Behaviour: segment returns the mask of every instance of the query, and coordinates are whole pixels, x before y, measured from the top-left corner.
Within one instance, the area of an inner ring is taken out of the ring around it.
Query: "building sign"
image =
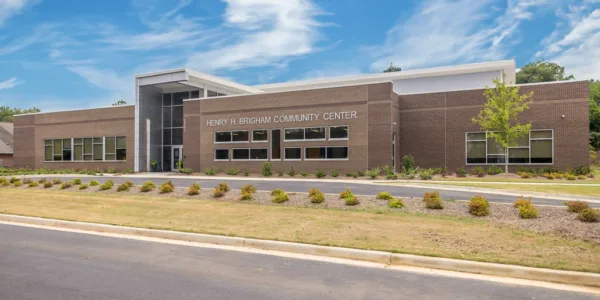
[[[313,113],[307,114],[278,115],[274,116],[251,117],[220,119],[212,119],[206,121],[206,125],[210,127],[233,125],[250,125],[259,124],[282,123],[307,122],[323,120],[327,121],[357,119],[357,111],[343,111],[341,112]]]

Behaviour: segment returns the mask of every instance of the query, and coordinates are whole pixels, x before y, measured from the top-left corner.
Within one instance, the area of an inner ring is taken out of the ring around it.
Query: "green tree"
[[[590,117],[590,132],[600,132],[600,81],[596,80],[590,80],[589,85],[589,95]]]
[[[536,61],[538,62],[529,63],[523,67],[517,72],[516,77],[516,84],[529,83],[544,82],[575,79],[573,75],[565,76],[564,67],[561,66],[555,63],[549,62],[542,60]]]
[[[15,108],[11,108],[8,106],[0,106],[0,122],[13,122],[13,119],[14,115],[30,113],[35,113],[40,112],[40,108],[34,107],[26,109],[22,109],[14,107]]]
[[[112,106],[126,105],[128,103],[125,100],[121,99],[112,104]]]
[[[489,137],[492,137],[500,145],[504,148],[505,154],[505,172],[508,173],[508,147],[515,147],[518,139],[528,134],[531,127],[531,122],[520,124],[517,119],[519,114],[529,108],[533,96],[533,92],[521,95],[518,86],[510,86],[498,79],[494,80],[495,87],[486,87],[484,94],[487,101],[477,117],[473,117],[472,121],[480,126],[481,130],[486,131]]]
[[[390,66],[382,72],[385,73],[392,72],[396,72],[401,71],[401,68],[393,65],[393,63],[390,63]]]

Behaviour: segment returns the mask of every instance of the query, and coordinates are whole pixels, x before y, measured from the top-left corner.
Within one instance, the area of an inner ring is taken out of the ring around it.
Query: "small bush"
[[[265,177],[269,177],[272,176],[273,172],[272,166],[271,162],[264,162],[261,171],[261,175]]]
[[[495,175],[503,173],[503,169],[498,166],[489,166],[486,171],[488,175]]]
[[[332,172],[330,173],[332,177],[337,178],[339,176],[339,172],[335,170],[332,170],[334,171],[330,171]]]
[[[130,191],[130,187],[131,188],[127,183],[124,183],[120,185],[117,188],[117,192],[119,192]]]
[[[524,206],[531,205],[531,199],[526,199],[522,197],[518,198],[513,204],[513,207],[518,208]]]
[[[44,183],[43,187],[46,188],[51,188],[53,185],[53,183],[49,181],[48,181]]]
[[[246,167],[243,172],[243,176],[248,177],[249,175],[249,171]]]
[[[279,171],[278,174],[279,177],[283,177],[284,176],[283,172]]]
[[[257,189],[257,187],[250,184],[244,184],[240,189],[242,194],[246,193],[251,194],[252,194],[256,193]]]
[[[346,205],[350,206],[354,206],[359,204],[360,203],[358,199],[354,194],[350,192],[350,193],[345,196],[347,197],[344,197],[344,201]]]
[[[20,181],[20,179],[16,177],[12,177],[9,179],[9,183],[12,184],[16,183],[14,182]]]
[[[73,185],[80,185],[82,182],[80,178],[75,178],[73,181]]]
[[[108,181],[103,184],[99,186],[99,190],[101,191],[108,190],[112,189],[113,185],[111,183],[110,185]]]
[[[178,168],[178,171],[183,174],[188,175],[193,173],[193,169],[189,168],[185,168],[181,167],[183,168]]]
[[[276,194],[272,200],[272,202],[277,203],[282,203],[288,201],[289,201],[289,195],[287,193],[283,192],[283,193]]]
[[[270,195],[273,196],[275,196],[286,193],[281,189],[275,189],[271,191]]]
[[[29,178],[27,178],[23,180],[23,184],[29,184],[33,182],[33,180]]]
[[[471,170],[471,175],[480,177],[484,177],[486,174],[485,170],[480,166],[477,166]]]
[[[566,203],[567,207],[567,211],[571,212],[578,213],[585,209],[589,208],[589,206],[587,202],[581,201],[569,201],[567,202]]]
[[[62,182],[60,179],[56,178],[57,179],[53,179],[52,182],[55,186],[56,185],[63,183]]]
[[[88,188],[89,186],[86,184],[80,184],[78,189],[80,190],[84,190]]]
[[[12,184],[16,187],[19,187],[23,185],[23,182],[21,181],[16,181]]]
[[[216,186],[213,190],[213,197],[218,198],[223,197],[225,194],[225,192],[217,187]]]
[[[340,192],[339,198],[341,199],[345,198],[349,195],[352,194],[351,190],[349,189],[344,190],[341,194]]]
[[[131,188],[135,186],[134,183],[128,180],[127,182],[126,180],[124,184]]]
[[[149,192],[153,190],[156,186],[155,187],[154,183],[150,182],[152,184],[149,184],[149,182],[145,182],[140,188],[140,192]]]
[[[387,180],[396,180],[398,179],[398,175],[396,174],[387,174],[386,177]]]
[[[200,192],[200,185],[195,183],[190,186],[187,193],[189,196],[198,195]]]
[[[236,168],[229,168],[228,170],[227,168],[226,174],[229,175],[237,175],[239,172],[240,171]]]
[[[106,172],[107,173],[117,173],[118,171],[117,172],[116,168],[108,168]]]
[[[213,176],[216,175],[217,172],[216,169],[212,168],[205,168],[204,171],[205,174],[209,176]]]
[[[434,170],[430,168],[428,169],[423,169],[418,172],[420,180],[428,180],[432,179],[433,171]]]
[[[357,171],[356,174],[358,177],[362,177],[366,175],[365,174],[363,171]]]
[[[376,194],[376,199],[383,200],[391,200],[395,198],[390,194],[392,193],[386,192],[380,192]]]
[[[73,186],[73,183],[69,181],[63,183],[62,184],[60,188],[61,189],[67,189]]]
[[[518,172],[517,175],[521,177],[519,178],[526,179],[530,178],[530,173],[524,172]]]
[[[586,179],[586,176],[584,175],[579,175],[578,174],[577,179],[584,180]]]
[[[382,170],[378,167],[377,167],[366,171],[365,174],[367,176],[371,178],[371,179],[375,179],[380,175],[381,171]]]
[[[597,209],[587,208],[585,209],[584,209],[580,212],[579,213],[577,217],[580,221],[587,222],[599,222],[600,220],[600,210]]]
[[[31,182],[27,185],[30,187],[38,187],[39,185],[39,183],[34,181]]]
[[[538,211],[529,201],[529,204],[523,205],[519,207],[519,216],[524,219],[530,219],[537,218],[538,216]]]
[[[40,184],[43,184],[48,181],[47,180],[46,178],[42,178],[38,180],[39,185]],[[1,183],[1,179],[0,181]]]
[[[490,211],[489,210],[489,203],[485,198],[485,197],[477,195],[477,196],[472,197],[469,204],[469,212],[471,215],[478,216],[485,216],[489,215]]]
[[[311,194],[309,193],[311,199],[311,203],[320,203],[324,202],[325,198],[325,196],[321,191],[317,190],[315,190],[317,191]]]
[[[319,189],[315,188],[310,188],[308,191],[308,196],[311,197],[316,194],[318,193],[322,193],[321,192]]]
[[[349,177],[356,178],[359,176],[355,173],[346,173],[346,175],[344,176]]]
[[[142,184],[145,185],[151,188],[151,189],[156,188],[156,184],[152,181],[146,181]]]
[[[388,207],[391,208],[401,208],[405,206],[403,202],[400,198],[395,198],[397,199],[390,199],[388,202]]]
[[[567,180],[576,180],[576,177],[575,176],[571,174],[567,174],[566,177]]]
[[[99,184],[98,181],[94,180],[91,180],[89,184],[91,186],[97,186]]]
[[[439,192],[435,191],[437,192],[426,192],[424,195],[423,200],[425,203],[425,207],[429,209],[443,209],[443,203],[439,194]]]
[[[407,175],[411,173],[415,170],[416,166],[415,160],[413,156],[411,155],[405,155],[401,158],[402,164],[402,166],[404,174]]]
[[[170,181],[169,181],[162,184],[158,187],[159,194],[173,193],[172,192],[174,191],[174,187],[171,182],[169,185]]]
[[[327,176],[327,174],[322,170],[318,170],[315,172],[315,176],[318,178],[323,178]]]
[[[301,176],[306,177],[310,175],[310,173],[306,172],[302,170],[301,169],[300,174]]]
[[[2,186],[6,186],[10,185],[9,181],[5,178],[4,177],[0,177],[0,185]]]
[[[252,200],[253,198],[253,197],[252,193],[242,193],[240,197],[241,202],[242,201],[247,200]]]
[[[230,186],[229,188],[228,184],[223,182],[224,183],[219,183],[217,187],[219,189],[223,191],[223,192],[227,192],[230,191]]]
[[[459,177],[466,177],[467,172],[466,171],[464,167],[461,167],[456,170],[456,176]]]
[[[109,178],[109,180],[105,182],[105,184],[110,186],[110,187],[114,186],[114,184],[113,180],[110,180]]]
[[[288,176],[293,177],[297,176],[296,175],[296,173],[293,167],[290,167],[289,171],[288,172]]]

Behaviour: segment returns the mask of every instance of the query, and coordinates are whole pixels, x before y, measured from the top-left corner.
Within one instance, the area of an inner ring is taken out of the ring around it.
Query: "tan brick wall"
[[[479,113],[485,102],[482,89],[473,90],[399,96],[400,106],[400,132],[401,140],[400,155],[411,154],[415,157],[417,164],[422,167],[438,167],[445,166],[453,173],[457,168],[465,165],[465,132],[479,131],[479,127],[470,120]],[[532,108],[521,114],[520,121],[532,121],[532,129],[554,129],[554,167],[558,168],[573,167],[581,165],[589,165],[588,147],[589,139],[588,83],[584,81],[547,84],[525,85],[520,87],[521,93],[534,92]],[[542,165],[527,165],[527,167],[542,167]]]
[[[134,106],[117,107],[48,113],[19,116],[15,117],[14,142],[15,164],[20,167],[47,168],[91,169],[103,169],[114,168],[118,170],[133,169],[134,155]],[[67,138],[98,137],[102,136],[125,136],[127,140],[127,160],[122,162],[102,162],[98,161],[84,162],[44,162],[44,139]]]
[[[13,155],[11,154],[0,154],[0,166],[7,167],[12,167],[14,164]]]

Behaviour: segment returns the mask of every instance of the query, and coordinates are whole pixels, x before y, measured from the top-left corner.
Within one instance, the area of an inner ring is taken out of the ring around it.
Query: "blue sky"
[[[392,62],[404,70],[514,58],[518,67],[540,58],[560,63],[578,79],[600,79],[600,0],[565,1],[561,0],[426,0],[422,1],[396,0],[182,0],[175,1],[139,0],[72,1],[68,0],[0,0],[0,105],[24,107],[36,106],[44,110],[106,106],[119,99],[133,103],[135,74],[173,68],[188,67],[228,78],[248,85],[314,78],[380,72]]]

